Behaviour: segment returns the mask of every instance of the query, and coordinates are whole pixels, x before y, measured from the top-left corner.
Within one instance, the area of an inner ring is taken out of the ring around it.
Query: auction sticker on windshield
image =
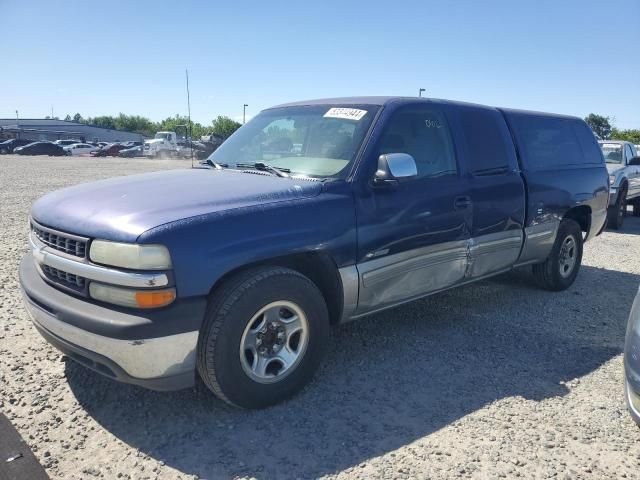
[[[324,117],[329,118],[336,118],[352,120],[358,121],[364,117],[367,112],[366,110],[357,109],[353,108],[330,108],[324,115]]]

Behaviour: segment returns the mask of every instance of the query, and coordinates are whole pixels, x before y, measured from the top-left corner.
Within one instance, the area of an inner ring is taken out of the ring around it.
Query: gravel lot
[[[623,398],[622,349],[627,316],[640,280],[640,220],[629,216],[622,232],[607,232],[586,246],[583,267],[574,286],[564,293],[551,293],[535,288],[525,270],[435,296],[334,329],[326,361],[312,384],[290,402],[262,411],[238,411],[224,405],[202,388],[172,393],[157,393],[109,381],[64,358],[37,334],[22,307],[18,284],[18,263],[26,249],[27,217],[31,203],[42,194],[64,186],[96,179],[146,171],[189,167],[186,161],[168,161],[0,156],[0,269],[0,409],[18,428],[52,478],[316,478],[514,478],[634,478],[640,476],[640,431],[626,413]]]

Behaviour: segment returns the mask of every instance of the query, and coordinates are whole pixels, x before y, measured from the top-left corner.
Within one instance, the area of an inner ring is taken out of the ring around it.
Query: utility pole
[[[192,141],[193,143],[192,135],[192,131],[190,115],[190,102],[189,81],[188,70],[185,68],[186,80],[187,99],[188,105],[188,130],[190,150],[192,169],[193,167],[193,148]]]
[[[243,104],[243,125],[245,124],[246,114],[246,107],[249,105],[247,104]]]
[[[51,110],[51,119],[55,118],[54,117],[54,110],[52,105]]]
[[[15,110],[16,116],[16,120],[19,120],[18,110]]]
[[[422,93],[426,91],[424,88],[419,88],[419,97],[422,97]]]

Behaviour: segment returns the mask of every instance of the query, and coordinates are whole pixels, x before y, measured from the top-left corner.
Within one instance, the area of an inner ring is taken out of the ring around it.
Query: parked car
[[[65,153],[68,155],[77,155],[90,154],[90,153],[98,150],[98,148],[93,145],[84,143],[78,143],[72,144],[64,147]]]
[[[578,118],[427,99],[368,97],[293,103],[264,110],[231,136],[199,168],[164,171],[79,185],[42,196],[31,209],[30,251],[20,263],[20,279],[26,307],[42,336],[88,368],[121,381],[163,390],[193,386],[198,374],[211,391],[228,403],[245,408],[261,408],[290,397],[307,383],[319,364],[327,343],[330,325],[345,322],[431,294],[508,271],[517,266],[531,265],[535,280],[547,290],[560,291],[572,285],[580,269],[584,242],[596,237],[604,229],[609,191],[608,175],[599,146],[586,122]]]
[[[610,197],[609,204],[608,225],[615,229],[622,228],[627,205],[633,205],[633,216],[640,216],[640,159],[634,145],[627,141],[606,140],[599,142],[610,177]]]
[[[13,151],[14,154],[27,155],[38,155],[61,156],[66,155],[66,154],[62,146],[49,142],[34,142],[27,145],[15,148]]]
[[[98,150],[91,152],[92,156],[100,157],[111,156],[118,156],[120,151],[126,148],[124,145],[117,143],[107,145]]]
[[[34,142],[33,140],[25,139],[10,139],[0,143],[0,154],[7,154],[12,153],[15,148],[30,144]]]
[[[109,142],[97,142],[97,144],[96,145],[102,148],[103,147],[109,145]]]
[[[75,144],[79,143],[83,143],[81,140],[77,139],[65,139],[61,140],[57,140],[53,142],[55,144],[64,147]]]
[[[140,146],[136,146],[129,148],[124,149],[119,151],[118,156],[121,157],[131,158],[132,157],[140,157],[144,156],[143,152],[143,148],[140,144]]]
[[[640,426],[640,290],[638,290],[630,312],[626,332],[624,352],[625,386],[624,390],[626,403],[629,411],[634,421]]]

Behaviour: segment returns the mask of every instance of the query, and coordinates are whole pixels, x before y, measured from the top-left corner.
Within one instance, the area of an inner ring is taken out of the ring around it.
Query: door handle
[[[472,204],[472,202],[470,196],[459,196],[454,199],[454,207],[456,210],[469,208]]]

